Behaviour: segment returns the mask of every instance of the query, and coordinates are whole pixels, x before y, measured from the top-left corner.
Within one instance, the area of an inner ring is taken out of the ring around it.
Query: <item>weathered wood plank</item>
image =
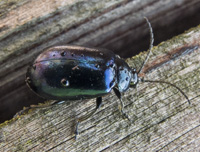
[[[43,101],[29,91],[25,85],[24,77],[27,67],[34,57],[41,52],[44,48],[60,44],[76,44],[88,46],[103,47],[110,49],[125,57],[131,56],[141,50],[148,47],[149,36],[147,25],[142,16],[148,17],[152,24],[155,35],[155,40],[162,41],[170,33],[174,34],[181,30],[184,25],[189,26],[188,22],[200,21],[199,11],[200,5],[200,1],[195,1],[181,0],[177,1],[171,0],[162,1],[152,0],[145,1],[141,0],[134,1],[120,0],[94,0],[90,1],[78,0],[65,1],[55,0],[47,0],[43,1],[37,0],[32,1],[22,0],[2,0],[0,3],[0,85],[0,100],[1,104],[0,111],[0,121],[9,119],[24,106]]]
[[[191,100],[192,104],[189,106],[184,98],[177,90],[166,85],[158,84],[140,84],[138,87],[138,93],[133,89],[125,93],[124,100],[126,105],[125,109],[134,122],[131,124],[122,118],[117,108],[117,99],[112,93],[104,98],[104,103],[101,109],[91,118],[81,123],[80,128],[81,133],[75,143],[73,134],[76,118],[84,115],[94,107],[95,100],[86,100],[82,102],[78,101],[71,103],[67,103],[44,109],[39,109],[31,111],[26,115],[17,120],[12,120],[1,125],[0,132],[0,151],[45,151],[49,150],[56,151],[109,151],[113,150],[118,151],[154,151],[159,150],[164,151],[171,150],[182,151],[186,150],[197,151],[199,146],[199,88],[199,45],[200,41],[199,27],[186,33],[169,41],[165,42],[154,48],[153,55],[150,59],[144,70],[144,76],[148,79],[165,80],[175,84],[184,90]],[[181,19],[199,21],[199,17],[198,12],[195,19],[193,13],[200,8],[200,1],[195,1],[181,0],[177,1],[171,0],[159,1],[155,0],[141,1],[114,0],[78,1],[74,0],[70,1],[48,0],[44,1],[36,0],[32,1],[22,0],[18,1],[14,0],[9,0],[4,7],[0,7],[0,100],[1,104],[0,111],[0,118],[9,114],[14,115],[12,110],[21,109],[20,102],[24,106],[29,104],[34,101],[37,102],[41,101],[25,87],[24,77],[28,64],[32,62],[33,58],[45,48],[53,45],[62,44],[73,44],[86,45],[109,48],[120,54],[127,53],[131,54],[143,46],[148,46],[149,37],[142,38],[149,34],[147,26],[142,16],[148,17],[152,24],[157,41],[161,35],[167,35],[169,29],[171,34],[180,29],[183,24]],[[145,53],[128,60],[130,66],[138,69],[143,61]],[[176,26],[169,26],[175,22],[180,23]]]
[[[75,119],[85,114],[89,111],[94,108],[94,100],[72,102],[66,103],[43,109],[39,109],[31,111],[26,115],[17,120],[13,121],[0,128],[1,136],[0,151],[46,151],[50,150],[55,151],[189,151],[198,151],[200,143],[200,122],[200,106],[199,102],[200,98],[200,47],[200,26],[187,32],[168,41],[162,43],[153,49],[153,54],[150,59],[145,68],[144,73],[146,79],[160,80],[164,80],[175,84],[185,92],[191,101],[191,105],[188,104],[186,99],[175,89],[167,85],[157,84],[151,84],[141,83],[138,87],[138,91],[131,89],[124,94],[125,109],[133,122],[131,124],[126,120],[123,119],[118,110],[117,105],[117,99],[113,93],[105,97],[102,108],[93,116],[80,124],[80,134],[76,142],[74,139],[74,133]],[[127,60],[131,67],[140,67],[145,53],[141,54]]]

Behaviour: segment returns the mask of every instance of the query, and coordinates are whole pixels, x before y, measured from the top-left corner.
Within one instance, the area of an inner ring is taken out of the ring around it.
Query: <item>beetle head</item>
[[[128,66],[126,62],[119,57],[117,56],[116,60],[117,66],[117,82],[118,88],[120,92],[125,92],[129,87],[131,82],[132,76],[132,71],[130,67]]]

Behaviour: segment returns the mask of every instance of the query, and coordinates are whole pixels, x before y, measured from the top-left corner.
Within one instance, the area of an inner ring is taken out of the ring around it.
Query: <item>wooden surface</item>
[[[160,84],[149,84],[143,83],[138,86],[138,91],[131,89],[124,94],[125,110],[134,122],[131,124],[122,118],[117,107],[117,99],[113,93],[103,98],[103,107],[92,117],[80,124],[80,134],[75,142],[74,135],[75,120],[95,108],[95,100],[75,101],[48,108],[34,110],[17,120],[12,120],[1,125],[0,134],[0,151],[65,151],[154,151],[158,150],[163,151],[199,151],[199,96],[200,92],[199,83],[199,74],[200,70],[199,65],[200,60],[199,55],[200,31],[198,27],[186,33],[169,41],[165,42],[154,48],[153,53],[144,70],[144,75],[146,79],[163,80],[174,83],[182,89],[188,96],[191,100],[192,104],[188,105],[185,98],[175,89],[166,85]],[[24,80],[26,69],[35,56],[41,52],[44,48],[54,45],[61,44],[75,44],[108,48],[123,56],[130,56],[140,49],[144,46],[148,47],[149,39],[148,27],[142,16],[148,17],[153,27],[156,40],[162,40],[162,35],[166,35],[180,30],[185,20],[189,26],[189,21],[200,21],[198,13],[200,6],[200,1],[176,0],[171,0],[159,1],[155,0],[141,1],[112,0],[90,1],[70,1],[48,0],[44,1],[34,0],[30,1],[26,0],[11,0],[7,1],[1,1],[0,8],[0,118],[11,118],[14,114],[25,106],[42,101],[29,90],[25,84]],[[138,69],[145,57],[145,53],[127,60],[129,65]]]
[[[93,116],[87,120],[81,123],[79,128],[80,134],[75,142],[74,135],[75,120],[95,108],[94,100],[71,102],[66,103],[47,108],[34,110],[16,120],[7,123],[2,126],[0,130],[1,143],[0,144],[0,151],[92,151],[189,151],[199,151],[200,141],[200,87],[200,27],[197,27],[180,36],[174,38],[153,48],[153,53],[144,71],[146,79],[155,80],[164,80],[175,84],[185,92],[191,101],[191,105],[189,105],[186,99],[174,88],[167,85],[157,84],[151,84],[141,83],[137,88],[138,91],[131,89],[125,93],[123,97],[125,104],[125,110],[133,122],[131,123],[123,119],[118,110],[117,102],[117,98],[113,93],[103,98],[103,104],[99,111]],[[144,57],[144,53],[127,60],[131,67],[139,67]]]
[[[27,87],[24,80],[27,67],[42,50],[53,45],[63,44],[75,44],[87,46],[104,47],[113,51],[123,57],[130,57],[142,50],[147,50],[149,43],[149,34],[147,25],[143,17],[146,16],[150,21],[154,30],[155,40],[155,44],[187,29],[195,25],[200,24],[200,1],[176,0],[167,0],[163,1],[151,0],[144,1],[144,0],[129,1],[125,0],[94,0],[90,1],[78,0],[47,0],[43,1],[37,0],[2,0],[0,3],[0,105],[0,122],[11,119],[14,114],[25,106],[32,104],[36,104],[45,100],[35,96]]]

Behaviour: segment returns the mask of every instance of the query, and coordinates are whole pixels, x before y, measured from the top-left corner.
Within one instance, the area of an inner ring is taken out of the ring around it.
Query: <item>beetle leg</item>
[[[98,109],[101,105],[102,103],[102,97],[98,97],[97,99],[96,97],[96,107],[94,111],[93,111],[89,114],[78,119],[77,118],[77,123],[75,129],[75,138],[76,140],[78,133],[79,135],[78,128],[78,127],[80,123],[81,122],[87,119],[93,115]]]
[[[98,97],[97,99],[96,97],[96,109],[97,111],[98,107],[99,109],[102,104],[102,97]]]
[[[128,116],[124,111],[124,104],[122,99],[121,94],[117,88],[113,88],[115,94],[118,98],[120,101],[119,107],[118,105],[120,111],[123,116],[123,117],[127,118],[130,122],[131,121]]]

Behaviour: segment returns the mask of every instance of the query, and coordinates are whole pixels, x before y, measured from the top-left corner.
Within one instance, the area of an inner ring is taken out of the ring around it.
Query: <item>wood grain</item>
[[[103,106],[95,115],[80,124],[80,134],[75,142],[74,136],[74,130],[76,118],[78,118],[95,108],[95,101],[91,100],[68,102],[48,108],[32,110],[24,116],[22,116],[17,120],[13,120],[0,128],[1,138],[0,151],[79,151],[185,151],[189,150],[198,152],[200,143],[200,127],[200,106],[199,102],[200,98],[200,46],[200,27],[197,27],[185,33],[161,44],[155,47],[143,75],[146,79],[155,80],[164,80],[175,84],[185,92],[191,101],[191,105],[189,105],[186,99],[174,88],[167,85],[157,84],[142,83],[137,87],[137,91],[134,89],[130,89],[124,94],[123,99],[125,103],[125,110],[133,122],[131,123],[123,119],[117,107],[117,98],[113,93],[103,98]],[[146,53],[142,53],[127,60],[131,67],[138,67],[142,62]]]
[[[73,101],[47,108],[32,110],[27,114],[16,120],[11,120],[1,124],[0,133],[0,151],[105,151],[198,151],[200,143],[199,136],[199,100],[200,90],[199,86],[200,72],[200,51],[199,47],[200,39],[200,28],[199,26],[181,35],[177,36],[154,47],[153,52],[141,75],[150,80],[164,80],[175,84],[185,92],[191,101],[191,105],[188,105],[187,101],[176,89],[164,84],[158,84],[142,83],[138,85],[137,90],[131,89],[124,94],[123,99],[125,103],[125,110],[134,122],[130,123],[123,119],[118,110],[118,100],[112,93],[104,97],[102,107],[94,116],[80,124],[80,134],[76,142],[74,139],[75,120],[95,108],[95,100]],[[25,106],[45,100],[39,98],[28,89],[24,82],[26,70],[32,59],[46,48],[54,45],[65,44],[74,44],[98,47],[103,47],[110,49],[123,56],[131,56],[144,46],[148,47],[149,39],[149,32],[143,16],[146,16],[150,21],[154,30],[155,39],[162,41],[162,36],[179,31],[184,24],[184,19],[189,25],[189,20],[199,21],[199,15],[200,1],[174,0],[168,0],[162,1],[152,0],[144,1],[138,0],[134,1],[120,0],[100,0],[82,1],[73,0],[69,1],[49,0],[42,1],[36,0],[11,0],[0,2],[0,115],[0,119],[9,120],[14,114]],[[139,69],[145,57],[146,52],[126,60],[132,68]]]
[[[120,0],[96,0],[92,1],[76,0],[67,0],[63,1],[57,0],[47,0],[43,1],[37,0],[3,0],[0,4],[0,101],[1,105],[0,110],[0,122],[10,119],[18,111],[24,107],[44,101],[43,99],[37,97],[29,90],[25,84],[25,73],[28,66],[38,54],[46,48],[54,45],[75,44],[81,45],[106,48],[111,50],[123,57],[130,57],[142,50],[147,50],[149,42],[149,36],[148,27],[143,17],[146,16],[150,21],[154,30],[156,43],[168,38],[172,35],[182,32],[185,28],[187,29],[192,26],[199,23],[200,19],[199,13],[200,1],[176,0],[168,0],[162,1],[152,0],[144,1],[138,0],[134,1]]]

